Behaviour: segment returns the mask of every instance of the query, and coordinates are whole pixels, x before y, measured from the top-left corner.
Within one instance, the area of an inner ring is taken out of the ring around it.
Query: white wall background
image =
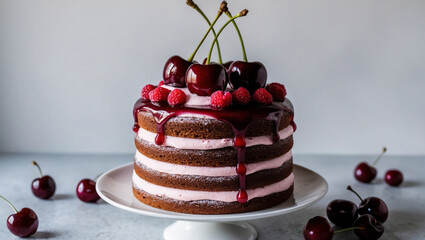
[[[169,56],[177,54],[186,58],[190,55],[207,28],[201,17],[181,0],[142,1],[138,0],[78,0],[68,1],[46,0],[29,1],[23,0],[0,0],[0,152],[32,152],[113,153],[133,152],[132,107],[143,85],[161,81],[163,65]],[[320,0],[283,1],[229,0],[229,8],[233,14],[246,7],[251,11],[248,16],[238,21],[244,36],[249,59],[262,61],[267,67],[269,80],[284,83],[296,108],[296,121],[299,127],[296,136],[295,152],[341,154],[378,153],[385,144],[391,154],[425,154],[425,0],[400,1],[392,0]],[[240,47],[235,33],[230,24],[221,39],[224,60],[241,59]],[[196,0],[211,19],[215,16],[219,1]],[[198,54],[197,60],[202,60],[206,55],[211,38]]]

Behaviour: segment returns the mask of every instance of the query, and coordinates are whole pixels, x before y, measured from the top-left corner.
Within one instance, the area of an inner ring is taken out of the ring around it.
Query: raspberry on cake
[[[226,107],[232,104],[232,94],[228,92],[219,91],[215,91],[211,96],[211,105],[215,107]]]
[[[258,103],[267,105],[272,103],[273,99],[272,96],[266,89],[262,88],[259,88],[254,92],[253,97],[254,101],[255,101]]]
[[[272,96],[274,101],[284,101],[286,96],[286,91],[285,86],[279,83],[272,83],[267,85],[266,89]]]
[[[141,98],[147,100],[149,99],[149,93],[156,88],[156,87],[150,84],[146,84],[148,85],[144,86],[141,92]]]
[[[184,104],[186,101],[186,95],[182,90],[178,89],[174,89],[168,96],[167,98],[168,104],[174,106]]]
[[[246,88],[240,87],[238,89],[232,92],[232,96],[234,101],[234,103],[242,105],[247,105],[251,100],[251,96],[249,92]]]
[[[153,102],[166,102],[169,94],[170,92],[170,90],[163,87],[158,87],[153,90],[149,92],[149,100]]]

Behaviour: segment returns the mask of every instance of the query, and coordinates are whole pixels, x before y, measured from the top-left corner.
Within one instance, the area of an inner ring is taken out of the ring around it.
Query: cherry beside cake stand
[[[113,206],[132,212],[143,215],[178,220],[164,229],[164,238],[167,240],[188,240],[192,239],[201,240],[255,240],[258,235],[256,229],[244,221],[270,217],[290,213],[307,207],[312,205],[318,201],[327,193],[328,187],[326,180],[318,174],[304,167],[298,165],[294,165],[295,184],[294,185],[294,196],[286,202],[273,207],[262,210],[245,213],[231,214],[205,215],[187,214],[167,211],[151,207],[140,202],[133,196],[131,182],[133,170],[133,163],[128,163],[104,173],[99,178],[96,184],[96,188],[97,192],[101,198]]]

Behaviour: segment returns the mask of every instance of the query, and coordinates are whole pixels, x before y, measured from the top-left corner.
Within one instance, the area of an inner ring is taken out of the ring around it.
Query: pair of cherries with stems
[[[218,90],[225,90],[228,80],[230,80],[230,84],[235,89],[241,86],[254,90],[265,85],[266,81],[266,71],[264,66],[258,62],[248,62],[242,37],[235,21],[234,20],[239,17],[244,16],[249,12],[245,9],[235,16],[232,16],[224,0],[220,6],[220,9],[212,24],[209,20],[198,6],[193,1],[188,0],[187,4],[199,12],[210,26],[209,29],[195,51],[189,59],[185,60],[178,56],[174,56],[169,59],[164,67],[163,76],[165,84],[177,87],[183,87],[187,86],[191,92],[201,96],[209,96],[214,92]],[[218,37],[223,30],[230,22],[233,22],[239,37],[241,44],[244,58],[244,62],[240,61],[233,62],[229,61],[225,63],[222,62],[220,47],[218,41]],[[211,47],[209,55],[203,64],[199,64],[193,61],[194,56],[208,34],[211,29],[215,37]],[[229,21],[216,33],[213,27],[218,18],[224,13],[229,17]],[[217,47],[219,63],[210,63],[211,55],[215,43]]]
[[[224,91],[226,87],[228,80],[228,72],[226,68],[220,63],[211,63],[211,57],[215,42],[217,41],[218,37],[228,24],[237,18],[243,16],[247,15],[248,11],[245,9],[233,17],[228,20],[220,29],[217,33],[210,48],[208,56],[205,64],[201,64],[195,63],[190,66],[187,71],[185,80],[188,88],[190,92],[202,96],[211,96],[213,92],[220,91]],[[230,66],[231,69],[233,63]],[[211,24],[210,28],[213,26]],[[227,9],[224,11],[228,11]]]
[[[208,57],[205,62],[205,65],[201,65],[191,66],[193,67],[192,71],[188,70],[186,77],[186,81],[189,87],[190,82],[196,82],[198,78],[205,77],[211,72],[219,73],[220,71],[220,76],[224,76],[227,77],[232,88],[236,90],[240,87],[247,88],[252,93],[257,89],[265,86],[267,79],[267,73],[263,64],[259,62],[248,62],[244,43],[239,29],[234,19],[237,15],[233,17],[228,9],[226,9],[225,14],[229,17],[229,21],[225,23],[218,33],[216,34],[212,45],[211,46]],[[224,69],[217,66],[214,68],[205,66],[210,65],[212,51],[215,42],[219,48],[218,41],[218,37],[223,30],[230,22],[232,22],[238,35],[242,49],[244,61],[239,61],[222,63],[220,57],[220,50],[218,49],[219,55],[219,64],[223,66],[227,70],[227,74],[222,70]],[[196,4],[192,1],[188,1],[188,5],[192,7],[205,16]],[[247,10],[243,10],[239,15],[243,16],[247,14]],[[216,77],[210,74],[211,79],[210,83],[215,81]],[[219,78],[219,83],[224,80]],[[212,69],[211,71],[207,70]]]
[[[200,8],[193,0],[186,0],[186,4],[194,9],[202,16],[209,26],[211,26],[211,22],[208,18]],[[219,62],[221,64],[228,70],[230,66],[233,62],[232,61],[228,61],[224,63],[222,63],[222,59],[220,45],[218,39],[215,43],[217,50]],[[238,36],[240,40],[243,54],[243,58],[246,63],[248,61],[247,60],[245,48],[243,41],[240,31],[235,21],[233,19],[232,22],[238,34]],[[223,9],[225,14],[229,17],[229,19],[233,17],[227,7]],[[213,27],[212,31],[215,38],[217,34],[215,31]],[[205,63],[207,59],[206,57],[203,63],[205,64]],[[222,2],[226,5],[228,3]]]
[[[388,219],[388,207],[382,199],[375,197],[370,197],[362,199],[359,194],[352,189],[351,186],[347,186],[347,190],[351,191],[359,198],[361,202],[358,206],[351,201],[338,199],[333,201],[328,204],[326,211],[329,222],[325,217],[317,216],[310,219],[304,229],[304,238],[307,240],[328,240],[332,239],[334,234],[345,231],[354,230],[354,232],[360,239],[369,240],[379,239],[382,235],[384,231],[383,223]],[[340,227],[346,228],[341,230],[336,231],[330,226],[329,221]]]
[[[212,23],[208,20],[204,13],[200,14],[204,16],[210,26],[207,32],[203,37],[198,45],[190,57],[186,60],[179,56],[173,56],[168,59],[164,67],[163,74],[163,78],[164,84],[176,87],[186,87],[186,80],[185,82],[186,73],[189,67],[196,62],[194,62],[194,58],[197,52],[201,46],[211,30],[213,30],[215,35],[215,31],[213,27],[219,18],[227,8],[227,2],[223,1],[221,4],[216,17]],[[221,52],[219,55],[221,59]],[[198,8],[202,12],[198,6],[197,10]]]
[[[369,183],[376,178],[377,172],[377,168],[376,170],[375,166],[379,161],[385,153],[387,150],[386,146],[385,148],[384,146],[382,152],[371,165],[366,162],[362,162],[356,166],[355,170],[354,171],[354,175],[357,180],[364,183]],[[403,175],[400,170],[394,169],[389,169],[385,174],[385,182],[391,186],[399,186],[403,181]]]
[[[32,164],[38,168],[40,174],[40,178],[34,179],[32,183],[32,191],[35,196],[41,199],[47,199],[51,198],[54,194],[56,189],[56,185],[54,180],[51,176],[47,175],[43,175],[42,171],[40,167],[37,162],[33,161],[32,160]],[[76,194],[79,199],[84,202],[95,202],[100,199],[100,198],[95,189],[96,181],[86,178],[80,181],[77,186],[76,190]]]

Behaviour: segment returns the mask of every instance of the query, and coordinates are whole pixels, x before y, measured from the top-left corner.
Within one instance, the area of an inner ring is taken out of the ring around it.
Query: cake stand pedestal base
[[[257,239],[257,232],[255,228],[251,225],[245,222],[234,222],[230,223],[216,222],[204,222],[182,221],[178,221],[168,226],[164,231],[164,238],[167,240],[186,240],[190,239],[203,240],[218,240],[216,239],[225,240],[253,240]]]

